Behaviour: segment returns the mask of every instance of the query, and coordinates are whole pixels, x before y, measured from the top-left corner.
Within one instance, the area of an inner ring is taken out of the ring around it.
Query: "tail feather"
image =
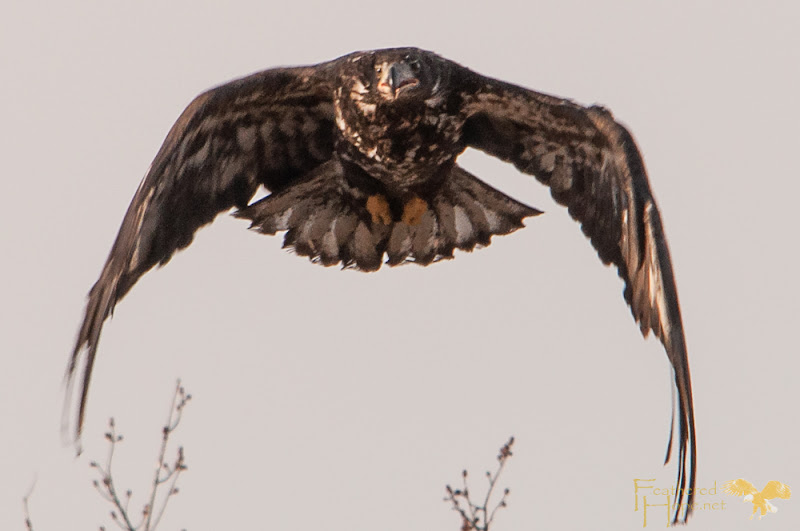
[[[413,249],[412,242],[412,234],[411,227],[404,223],[395,223],[386,249],[388,259],[387,263],[392,266],[400,264],[407,260],[411,254]]]
[[[441,238],[437,220],[433,211],[428,209],[422,216],[417,224],[408,228],[411,235],[411,251],[404,261],[413,261],[421,265],[427,265],[436,260],[452,257],[452,253],[449,255],[444,254],[444,242]],[[399,264],[403,262],[390,255],[389,260]]]
[[[433,207],[439,227],[439,230],[443,244],[441,248],[442,255],[448,258],[452,258],[454,250],[457,247],[464,250],[472,250],[465,247],[466,238],[462,238],[461,242],[459,242],[459,234],[456,224],[456,216],[455,207],[451,201],[444,196],[444,194],[440,194],[433,200]]]
[[[347,184],[342,166],[334,161],[318,167],[308,178],[276,194],[271,195],[236,213],[237,217],[250,219],[252,228],[269,235],[286,230],[283,246],[326,266],[338,264],[366,271],[378,270],[386,257],[386,263],[392,266],[412,261],[424,266],[439,260],[452,258],[455,249],[470,251],[476,247],[489,245],[492,236],[507,234],[523,226],[523,219],[542,213],[509,197],[481,181],[458,166],[454,166],[439,188],[428,196],[421,197],[426,207],[423,213],[411,221],[401,216],[388,222],[383,219],[375,219],[366,208],[367,196],[362,191]],[[392,211],[403,212],[402,205]]]

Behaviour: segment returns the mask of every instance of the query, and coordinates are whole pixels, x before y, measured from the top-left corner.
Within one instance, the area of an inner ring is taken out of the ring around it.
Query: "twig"
[[[486,474],[489,484],[486,494],[481,505],[474,503],[470,497],[467,481],[468,474],[467,470],[462,470],[462,480],[463,488],[454,490],[450,485],[446,486],[447,495],[444,500],[452,504],[453,509],[458,512],[462,520],[461,531],[488,531],[498,509],[507,506],[507,498],[510,493],[509,489],[504,489],[502,497],[492,510],[488,509],[494,489],[507,461],[512,455],[511,448],[514,442],[514,437],[511,437],[505,445],[501,448],[497,458],[499,463],[497,471],[493,474],[487,470]]]
[[[123,531],[154,531],[164,513],[170,497],[178,493],[176,484],[181,472],[187,468],[182,447],[178,448],[177,457],[172,464],[165,462],[165,456],[170,434],[178,427],[182,416],[183,409],[191,398],[178,381],[166,425],[162,429],[162,440],[153,482],[149,496],[149,502],[143,507],[141,519],[136,525],[131,521],[129,507],[132,493],[130,489],[126,490],[123,502],[118,494],[112,474],[112,465],[116,444],[123,440],[123,436],[117,433],[113,417],[109,422],[109,431],[104,435],[110,444],[105,467],[94,461],[89,464],[100,473],[100,480],[94,480],[93,484],[103,498],[110,502],[116,508],[110,512],[112,519]],[[153,519],[154,510],[161,485],[170,481],[168,491],[160,501],[157,516]],[[106,531],[103,526],[100,531]]]
[[[31,486],[27,494],[23,498],[23,507],[25,520],[25,524],[28,531],[33,531],[32,521],[30,515],[28,501],[32,493],[36,483],[34,479],[34,482]]]
[[[117,493],[112,474],[112,465],[114,453],[117,444],[123,440],[123,436],[116,432],[115,422],[112,417],[109,421],[109,431],[103,435],[109,442],[109,450],[105,468],[98,463],[94,461],[90,463],[90,467],[97,469],[100,474],[101,480],[93,480],[93,485],[101,495],[105,499],[111,503],[116,507],[117,511],[111,510],[111,517],[120,528],[131,531],[135,531],[138,527],[133,525],[128,515],[127,507],[132,493],[130,490],[126,491],[126,502],[124,507]]]
[[[162,430],[162,442],[159,454],[158,465],[155,470],[150,499],[147,510],[145,531],[155,529],[163,514],[170,497],[178,493],[175,485],[181,472],[187,468],[184,459],[183,447],[179,447],[177,457],[172,467],[165,462],[164,458],[170,434],[176,429],[180,422],[184,408],[191,398],[191,394],[186,394],[178,379],[169,415],[167,421]],[[167,482],[171,477],[173,479],[168,492],[164,498],[155,521],[151,521],[154,510],[157,490],[161,484]],[[161,473],[162,469],[166,471],[166,476],[162,478]]]

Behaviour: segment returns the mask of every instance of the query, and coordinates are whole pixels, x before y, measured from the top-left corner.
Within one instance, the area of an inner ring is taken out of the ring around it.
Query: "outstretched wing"
[[[789,486],[778,481],[773,480],[768,482],[765,487],[761,492],[761,493],[765,499],[772,499],[776,498],[787,499],[791,498],[791,490]]]
[[[729,481],[724,484],[723,489],[725,493],[735,496],[745,496],[751,494],[755,494],[758,492],[754,485],[748,481],[741,478]]]
[[[77,441],[82,427],[92,368],[103,323],[118,302],[144,273],[156,265],[164,265],[176,251],[189,245],[198,229],[232,207],[245,207],[261,183],[275,192],[330,158],[333,147],[333,126],[332,90],[328,77],[330,63],[317,66],[268,70],[226,84],[200,95],[186,108],[170,131],[133,198],[99,279],[90,291],[84,319],[66,373],[68,401],[65,405],[65,430],[69,421],[70,402],[83,353],[79,400],[74,435]]]
[[[652,195],[642,159],[631,135],[605,109],[598,107],[585,108],[570,101],[541,94],[479,75],[466,69],[458,70],[453,74],[461,91],[461,110],[465,118],[462,132],[465,143],[513,164],[521,171],[532,175],[549,186],[556,201],[568,207],[571,216],[579,222],[604,263],[616,265],[620,276],[625,282],[624,296],[631,308],[633,316],[645,337],[652,330],[663,344],[674,370],[674,380],[678,393],[679,454],[678,488],[692,487],[691,491],[680,490],[686,517],[691,510],[695,471],[695,440],[691,386],[683,328],[670,257],[658,209]],[[677,504],[673,521],[677,521],[681,504]],[[672,434],[666,460],[670,458]]]

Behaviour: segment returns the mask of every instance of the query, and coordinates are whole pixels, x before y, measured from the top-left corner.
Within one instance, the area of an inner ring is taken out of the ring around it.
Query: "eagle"
[[[743,503],[751,502],[753,505],[753,509],[750,520],[760,511],[759,520],[769,512],[774,513],[779,509],[767,500],[778,498],[783,499],[790,499],[791,495],[791,490],[789,486],[778,481],[773,480],[768,482],[762,491],[759,492],[752,483],[744,479],[741,478],[725,482],[724,490],[727,494],[735,496],[743,496]]]
[[[676,394],[665,464],[670,459],[675,421],[678,426],[678,498],[672,522],[685,521],[691,512],[696,463],[693,404],[686,345],[673,270],[662,223],[639,151],[629,131],[602,106],[586,106],[487,77],[431,52],[413,47],[356,52],[317,65],[269,69],[219,86],[197,96],[177,119],[134,195],[100,276],[89,293],[85,314],[66,372],[65,424],[77,444],[83,424],[91,375],[103,325],[116,305],[148,270],[166,264],[175,252],[188,246],[197,230],[231,208],[235,217],[250,220],[251,228],[265,234],[283,233],[283,246],[316,263],[368,272],[408,262],[425,266],[489,244],[493,236],[511,233],[542,212],[501,193],[458,165],[457,158],[470,147],[510,163],[550,187],[553,198],[577,220],[604,264],[613,264],[624,282],[624,297],[645,338],[651,331],[659,338],[672,365]],[[79,403],[74,417],[68,412],[72,397]],[[270,194],[254,201],[261,186]]]

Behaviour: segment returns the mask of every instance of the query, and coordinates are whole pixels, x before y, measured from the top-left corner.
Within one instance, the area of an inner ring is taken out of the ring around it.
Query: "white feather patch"
[[[127,267],[127,271],[133,271],[139,265],[141,245],[142,235],[142,227],[145,214],[153,197],[156,188],[151,188],[137,210],[136,223],[135,222],[137,236],[136,243]],[[144,179],[140,186],[140,190],[144,181]]]
[[[456,235],[456,241],[457,245],[463,245],[472,239],[473,229],[472,224],[465,210],[460,206],[456,205],[454,208],[454,212]]]
[[[336,220],[334,220],[329,230],[322,237],[320,253],[325,256],[338,257],[339,247],[334,232]]]
[[[276,229],[277,231],[288,230],[288,223],[291,216],[293,212],[293,208],[289,208],[282,214],[276,218],[275,223]]]
[[[374,116],[376,109],[376,104],[371,104],[360,102],[358,102],[357,105],[364,115],[369,117]]]
[[[341,109],[337,104],[335,107],[335,121],[340,131],[345,132],[347,128],[346,122],[344,120]]]
[[[366,88],[357,78],[354,82],[350,92],[350,98],[356,101],[360,101],[363,97],[366,92]]]
[[[501,219],[495,212],[484,207],[482,209],[489,225],[490,231],[494,233],[500,231],[502,223]]]

